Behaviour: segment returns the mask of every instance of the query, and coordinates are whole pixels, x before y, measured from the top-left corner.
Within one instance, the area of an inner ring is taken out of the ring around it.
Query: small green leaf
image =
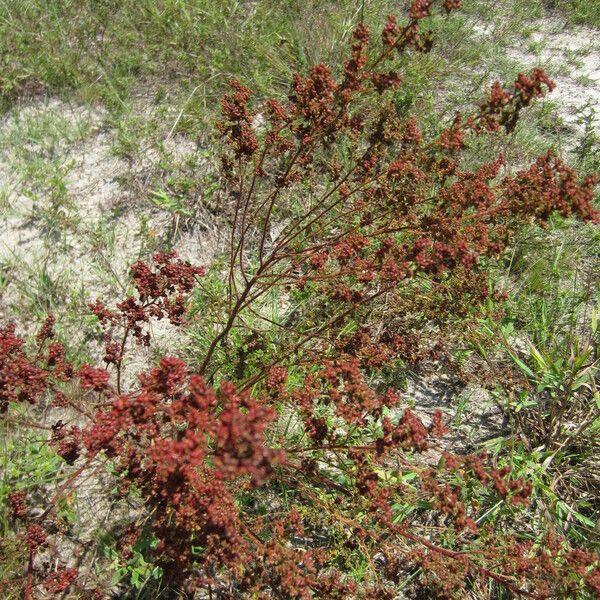
[[[573,516],[581,523],[591,528],[595,528],[595,522],[578,512],[573,511]]]
[[[530,345],[530,351],[531,355],[537,364],[540,370],[543,371],[547,370],[550,366],[540,351],[531,344]]]
[[[513,352],[509,352],[510,356],[517,366],[525,373],[531,378],[535,378],[535,373],[520,359]]]

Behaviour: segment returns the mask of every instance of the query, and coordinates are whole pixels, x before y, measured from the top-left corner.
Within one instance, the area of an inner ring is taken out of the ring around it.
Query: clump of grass
[[[551,7],[561,10],[571,22],[578,24],[585,24],[600,28],[600,4],[594,0],[546,0]]]

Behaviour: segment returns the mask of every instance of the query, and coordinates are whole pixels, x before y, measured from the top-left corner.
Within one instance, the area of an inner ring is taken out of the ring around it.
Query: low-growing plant
[[[12,528],[28,548],[24,593],[27,600],[43,587],[56,595],[69,589],[84,596],[103,596],[61,558],[56,542],[65,533],[55,524],[58,501],[82,480],[110,464],[121,498],[138,498],[142,511],[116,539],[116,554],[144,560],[131,565],[139,586],[150,588],[154,574],[160,574],[161,593],[177,597],[203,591],[213,598],[395,598],[401,590],[419,597],[592,597],[600,592],[599,557],[549,529],[534,538],[521,535],[517,524],[530,503],[531,484],[485,455],[459,455],[444,438],[448,430],[439,411],[425,419],[403,405],[402,395],[388,383],[399,366],[441,362],[450,357],[448,333],[490,296],[485,270],[525,222],[545,224],[554,212],[596,222],[593,175],[582,178],[550,152],[525,169],[509,171],[502,156],[466,171],[461,161],[471,141],[513,131],[522,110],[555,86],[542,69],[520,75],[508,89],[497,83],[471,115],[460,115],[427,137],[393,100],[402,83],[398,54],[429,51],[433,39],[422,21],[458,9],[459,1],[414,0],[405,23],[389,17],[377,42],[362,23],[354,30],[350,56],[337,75],[323,63],[294,78],[288,101],[271,100],[251,106],[251,90],[236,80],[223,99],[219,131],[222,137],[223,209],[231,218],[228,254],[209,273],[170,254],[155,254],[152,264],[137,262],[131,269],[134,292],[113,307],[98,299],[91,307],[102,334],[104,365],[72,366],[54,335],[50,316],[29,348],[10,324],[0,333],[0,410],[5,416],[30,403],[31,418],[18,417],[28,427],[40,411],[58,414],[47,439],[71,473],[47,498],[15,489],[9,495]],[[190,327],[203,352],[186,360],[165,355],[150,370],[129,374],[127,358],[136,345],[151,346],[150,322],[167,319],[173,327]]]
[[[497,447],[504,448],[519,473],[530,472],[537,504],[543,504],[545,518],[550,518],[558,528],[578,540],[584,540],[593,547],[597,547],[596,525],[600,487],[597,472],[598,432],[600,428],[600,395],[597,388],[598,368],[598,309],[593,282],[590,287],[582,286],[574,290],[555,291],[555,298],[542,298],[531,302],[529,307],[531,320],[528,327],[517,330],[510,319],[503,323],[490,323],[489,334],[498,344],[493,351],[484,352],[488,365],[495,374],[493,378],[498,396],[505,403],[505,412],[511,423],[512,437],[495,441]],[[593,270],[589,270],[588,279],[594,280]]]

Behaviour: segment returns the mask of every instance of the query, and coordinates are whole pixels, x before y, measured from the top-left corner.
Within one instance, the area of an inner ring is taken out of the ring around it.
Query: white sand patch
[[[127,291],[129,265],[162,246],[167,237],[182,257],[196,264],[210,265],[225,240],[223,228],[216,225],[214,217],[200,206],[195,219],[176,217],[148,201],[145,184],[163,156],[155,148],[149,148],[134,162],[115,156],[112,149],[116,133],[105,126],[105,114],[102,110],[70,105],[56,100],[36,102],[22,107],[5,117],[0,124],[0,270],[8,284],[0,287],[0,318],[12,318],[21,312],[23,290],[28,288],[33,294],[41,264],[51,281],[61,283],[60,302],[77,293],[83,303],[101,296],[107,303],[122,298]],[[171,164],[182,164],[198,150],[196,144],[179,136],[173,136],[163,142]],[[136,185],[122,183],[133,178]]]

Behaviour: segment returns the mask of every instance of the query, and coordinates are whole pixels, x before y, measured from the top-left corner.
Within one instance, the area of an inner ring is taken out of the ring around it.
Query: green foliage
[[[556,8],[564,12],[573,23],[589,25],[600,28],[600,3],[596,0],[546,0],[551,7]]]
[[[510,259],[508,277],[501,275],[510,293],[502,321],[487,323],[496,354],[487,350],[485,359],[492,367],[499,397],[504,403],[511,425],[511,436],[491,442],[496,453],[511,464],[514,470],[532,482],[541,518],[577,541],[597,547],[599,542],[595,527],[599,512],[600,486],[598,456],[598,433],[600,429],[600,398],[598,386],[600,336],[598,321],[599,310],[597,249],[600,245],[597,226],[581,228],[561,219],[555,219],[551,232],[530,232],[517,246]]]
[[[125,559],[115,548],[114,541],[107,538],[102,539],[99,543],[102,555],[107,559],[107,567],[112,572],[111,585],[115,586],[120,583],[130,586],[134,591],[131,597],[136,599],[149,598],[162,598],[164,592],[161,588],[160,581],[162,574],[160,567],[153,565],[149,560],[149,552],[156,547],[157,540],[150,533],[141,536],[128,551],[129,558]]]

